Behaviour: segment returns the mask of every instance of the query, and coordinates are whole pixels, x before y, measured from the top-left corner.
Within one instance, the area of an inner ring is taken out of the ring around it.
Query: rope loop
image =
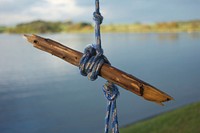
[[[107,100],[111,101],[115,101],[119,95],[119,93],[118,89],[116,85],[108,81],[104,84],[103,89],[103,91],[105,96],[107,99]]]
[[[103,15],[102,17],[101,13],[97,12],[94,12],[93,15],[93,20],[99,24],[102,24],[103,20]]]

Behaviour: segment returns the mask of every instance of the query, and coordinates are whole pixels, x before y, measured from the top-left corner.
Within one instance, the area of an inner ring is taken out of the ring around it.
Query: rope
[[[97,79],[101,68],[104,63],[110,64],[108,60],[102,53],[98,53],[96,47],[96,45],[92,44],[90,44],[85,48],[84,53],[80,61],[79,67],[81,75],[86,76],[87,76],[89,80],[93,81]],[[118,89],[116,85],[109,81],[108,81],[104,84],[103,89],[104,94],[108,101],[107,106],[107,110],[105,120],[105,133],[107,133],[109,132],[109,128],[110,116],[112,116],[112,133],[119,133],[118,124],[117,109],[116,104],[116,100],[119,94],[119,93]]]
[[[96,80],[97,79],[101,68],[104,63],[108,63],[109,65],[109,62],[105,56],[101,53],[97,52],[96,45],[92,44],[90,44],[85,48],[84,53],[80,61],[79,67],[81,75],[86,76],[88,76],[88,79],[92,81]]]
[[[95,34],[96,48],[97,52],[102,53],[103,53],[103,51],[101,47],[101,39],[100,30],[100,26],[103,21],[103,16],[101,16],[101,14],[99,10],[100,9],[99,4],[99,0],[95,0],[95,12],[93,14],[93,19],[95,22]]]
[[[116,100],[119,94],[119,93],[118,89],[116,85],[108,81],[107,82],[103,87],[103,90],[104,94],[108,101],[107,107],[107,111],[105,119],[105,133],[108,133],[109,131],[109,127],[110,115],[112,115],[112,133],[119,133],[118,123],[117,110],[116,104]]]
[[[95,0],[95,11],[93,14],[93,18],[95,22],[95,38],[96,44],[90,44],[85,48],[84,53],[80,61],[79,67],[81,75],[86,76],[87,76],[89,80],[93,81],[97,79],[101,68],[104,63],[110,64],[108,60],[103,54],[103,50],[101,46],[101,41],[100,26],[103,21],[103,17],[102,17],[100,12],[99,11],[99,0]],[[116,100],[119,94],[119,93],[118,89],[116,85],[109,81],[108,81],[104,84],[103,89],[104,94],[108,101],[107,108],[107,110],[105,120],[105,133],[108,133],[109,131],[110,116],[112,116],[112,133],[119,133],[118,124],[117,109],[116,104]]]

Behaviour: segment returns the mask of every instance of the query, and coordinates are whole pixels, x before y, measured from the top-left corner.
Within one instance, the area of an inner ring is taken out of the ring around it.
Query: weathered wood
[[[161,104],[166,101],[172,100],[173,98],[165,93],[161,91],[147,83],[137,78],[118,69],[110,65],[106,64],[104,64],[101,69],[100,74],[100,76],[126,89],[142,97],[147,100]],[[24,35],[30,43],[32,43],[34,47],[38,48],[39,49],[52,54],[76,66],[79,66],[79,62],[83,54],[80,52],[67,47],[57,42],[50,39],[43,38],[39,36],[35,35]]]

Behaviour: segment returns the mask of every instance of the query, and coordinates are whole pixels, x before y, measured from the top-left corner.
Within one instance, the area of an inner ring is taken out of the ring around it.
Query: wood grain
[[[164,105],[161,103],[171,100],[173,100],[173,98],[167,94],[161,91],[149,84],[137,78],[118,69],[113,66],[106,64],[104,64],[101,69],[100,74],[101,77],[114,83],[120,86],[125,89],[130,91],[140,96],[149,101],[155,102],[159,104]],[[83,54],[81,52],[74,50],[59,43],[53,40],[45,38],[35,35],[24,35],[31,44],[35,47],[43,51],[47,52],[60,58],[73,65],[78,66],[79,66],[79,62]]]

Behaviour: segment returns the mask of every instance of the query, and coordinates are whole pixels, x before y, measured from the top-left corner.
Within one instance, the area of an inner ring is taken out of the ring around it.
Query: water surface
[[[106,105],[106,101],[103,95],[101,88],[105,80],[101,78],[93,82],[84,77],[80,76],[78,68],[71,65],[58,58],[34,48],[19,35],[0,34],[0,133],[57,133],[78,133],[82,132],[86,133],[99,133],[103,132],[104,126],[104,120]],[[137,34],[119,33],[111,34],[107,33],[102,35],[102,43],[105,54],[113,65],[153,85],[174,97],[175,101],[167,102],[164,107],[158,105],[144,100],[140,97],[121,88],[120,89],[121,96],[117,100],[120,125],[121,126],[173,109],[186,104],[200,100],[200,86],[199,82],[200,78],[200,51],[200,33],[189,34],[185,33],[173,34],[166,33],[160,34]],[[42,36],[54,39],[68,46],[77,50],[82,51],[87,44],[94,42],[94,38],[93,34],[48,34]]]

